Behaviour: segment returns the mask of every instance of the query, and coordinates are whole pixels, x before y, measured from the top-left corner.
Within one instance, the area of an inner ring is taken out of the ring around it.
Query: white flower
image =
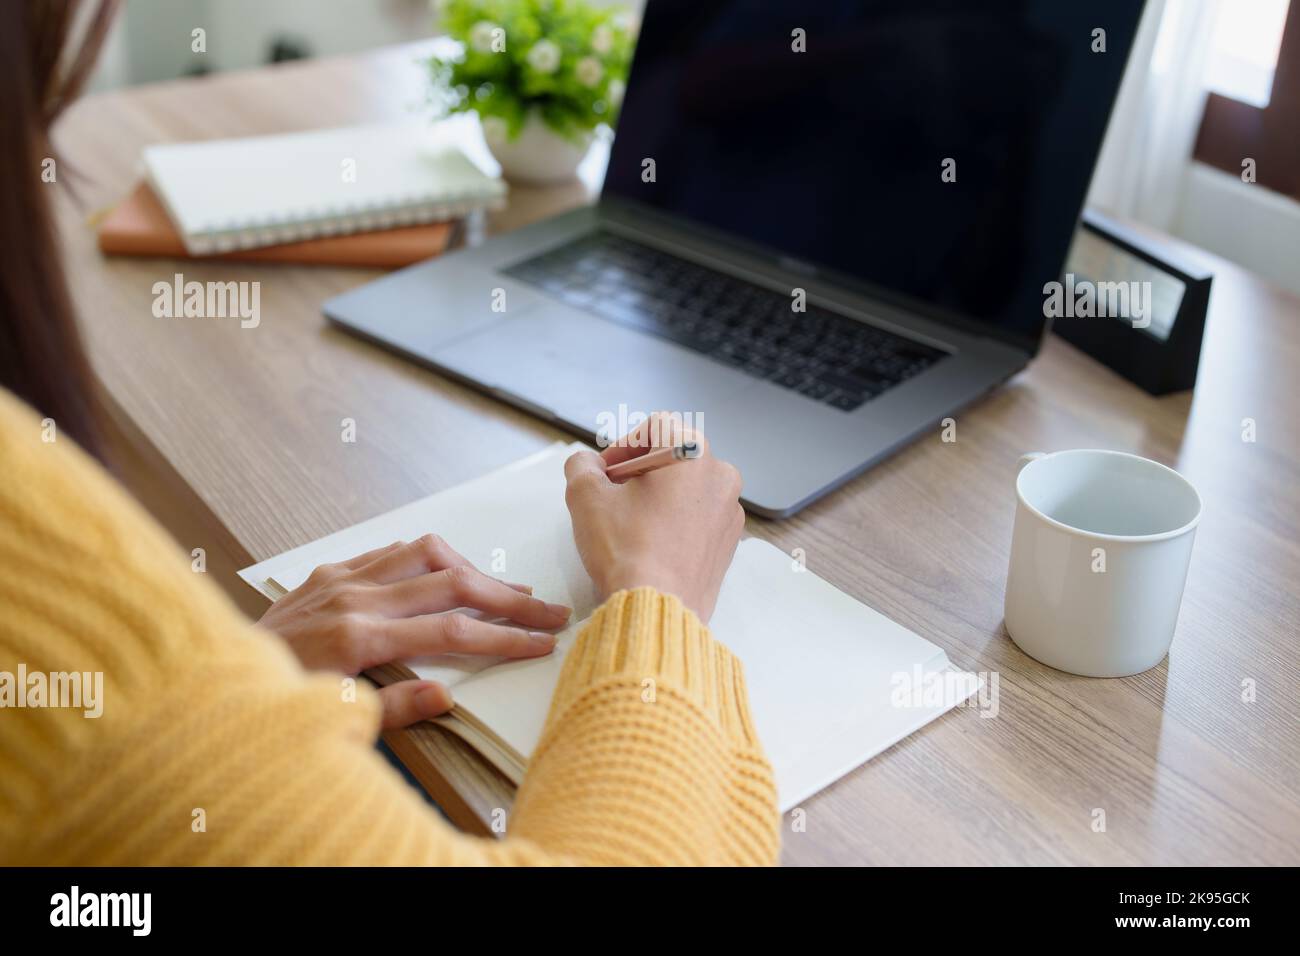
[[[589,88],[595,88],[602,78],[604,73],[603,65],[595,58],[590,56],[581,58],[575,65],[574,73],[578,82]]]
[[[481,53],[493,52],[493,42],[497,30],[502,29],[496,24],[490,21],[477,21],[470,30],[470,43],[473,49]]]
[[[610,26],[606,24],[600,24],[593,32],[591,39],[591,47],[597,53],[603,55],[607,54],[612,50],[614,41],[614,33]]]
[[[554,42],[545,39],[536,42],[528,52],[527,59],[530,66],[538,73],[547,74],[554,73],[559,67],[561,56],[561,50]]]
[[[623,81],[616,79],[612,79],[608,85],[607,95],[611,105],[617,108],[621,104],[625,91],[625,85]]]

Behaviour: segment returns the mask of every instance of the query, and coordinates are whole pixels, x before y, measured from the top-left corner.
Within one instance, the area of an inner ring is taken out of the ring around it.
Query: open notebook
[[[756,728],[775,772],[781,808],[784,812],[971,695],[979,688],[978,677],[951,668],[944,651],[834,588],[770,544],[753,537],[740,544],[709,627],[743,661]],[[437,532],[472,563],[505,579],[532,584],[538,597],[574,607],[573,624],[561,633],[555,652],[547,657],[513,662],[450,656],[387,666],[370,674],[382,683],[418,676],[451,685],[456,708],[436,722],[460,736],[517,784],[540,735],[565,653],[597,603],[593,585],[580,564],[564,499],[563,461],[581,445],[558,444],[483,477],[413,503],[240,571],[240,577],[272,600],[299,585],[317,565],[429,532]],[[899,695],[902,685],[915,685],[919,674],[929,687],[944,687],[943,694]]]
[[[457,147],[455,123],[431,128],[426,124],[401,123],[308,131],[261,137],[154,145],[145,149],[143,158],[147,180],[175,225],[190,255],[205,255],[377,229],[448,220],[503,201],[505,183],[486,175]]]

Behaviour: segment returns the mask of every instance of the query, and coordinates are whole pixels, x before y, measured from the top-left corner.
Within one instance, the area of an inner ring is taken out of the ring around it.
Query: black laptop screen
[[[870,291],[941,316],[983,323],[1032,346],[1043,329],[1043,284],[1059,279],[1140,14],[1141,0],[751,0],[743,2],[649,0],[605,184],[605,196],[641,204],[746,241],[760,250],[858,280]]]

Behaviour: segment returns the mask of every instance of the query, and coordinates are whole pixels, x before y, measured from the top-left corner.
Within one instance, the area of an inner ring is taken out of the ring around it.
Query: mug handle
[[[1043,452],[1031,452],[1023,455],[1019,458],[1017,465],[1017,471],[1021,470],[1030,462],[1044,457],[1047,454]]]

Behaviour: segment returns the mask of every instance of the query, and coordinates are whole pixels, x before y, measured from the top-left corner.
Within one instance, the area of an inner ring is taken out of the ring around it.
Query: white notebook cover
[[[775,773],[781,809],[787,810],[975,693],[981,685],[977,676],[955,671],[941,649],[831,586],[769,543],[751,538],[741,543],[722,590],[709,629],[743,661],[756,728]],[[557,444],[518,463],[241,571],[245,581],[271,598],[300,584],[317,564],[435,531],[482,569],[506,565],[497,576],[534,585],[539,598],[573,605],[575,622],[562,634],[555,653],[546,658],[502,663],[464,658],[442,658],[410,664],[419,676],[449,683],[458,705],[467,709],[525,757],[535,746],[567,648],[596,605],[596,594],[578,559],[563,498],[563,461],[578,445]],[[920,702],[898,691],[918,678],[943,682],[944,692]]]
[[[457,146],[458,129],[415,122],[316,130],[271,136],[155,145],[145,148],[143,159],[147,178],[179,231],[189,253],[198,255],[452,218],[501,202],[506,184],[483,173]]]

